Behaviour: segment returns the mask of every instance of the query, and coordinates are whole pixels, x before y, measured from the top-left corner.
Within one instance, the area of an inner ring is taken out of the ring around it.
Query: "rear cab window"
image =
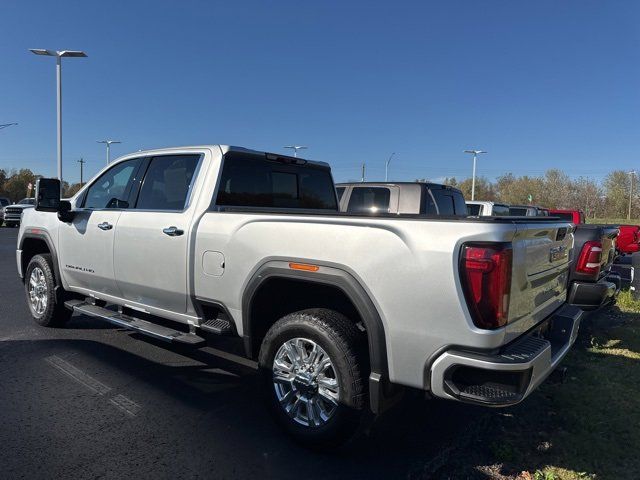
[[[509,208],[507,205],[499,204],[494,204],[493,207],[492,215],[495,216],[508,216],[510,215]]]
[[[313,209],[338,211],[336,192],[329,169],[323,166],[276,155],[259,155],[240,152],[228,152],[224,157],[222,172],[215,205],[223,206],[292,209]]]
[[[481,214],[482,205],[476,204],[467,204],[467,214],[470,216],[480,216]]]
[[[347,209],[347,212],[354,213],[388,213],[390,204],[391,192],[389,188],[383,187],[354,187],[351,192]]]

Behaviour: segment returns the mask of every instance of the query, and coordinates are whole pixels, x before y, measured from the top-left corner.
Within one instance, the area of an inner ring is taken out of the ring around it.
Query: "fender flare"
[[[319,272],[310,272],[290,269],[285,262],[268,262],[257,269],[248,282],[242,296],[242,315],[244,346],[248,357],[253,357],[253,344],[251,318],[253,298],[261,286],[270,279],[281,278],[301,281],[313,284],[318,284],[332,286],[342,291],[353,304],[361,317],[367,332],[371,372],[379,375],[383,378],[388,378],[388,365],[385,330],[379,313],[370,297],[356,278],[345,270],[331,266],[323,266]],[[300,260],[305,263],[319,264],[318,262],[306,260]]]
[[[25,239],[34,239],[44,241],[52,257],[52,261],[56,280],[56,286],[61,289],[62,285],[62,282],[57,254],[52,241],[47,231],[39,229],[38,233],[27,230],[22,236],[18,248],[19,250],[23,251],[23,248]],[[23,270],[23,278],[25,272]]]

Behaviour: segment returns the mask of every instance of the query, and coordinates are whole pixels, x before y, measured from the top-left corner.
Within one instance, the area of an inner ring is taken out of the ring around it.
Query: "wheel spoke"
[[[309,339],[296,337],[285,341],[277,351],[272,364],[272,375],[275,394],[282,408],[293,421],[306,427],[320,427],[330,420],[339,405],[340,387],[331,358],[319,344]]]

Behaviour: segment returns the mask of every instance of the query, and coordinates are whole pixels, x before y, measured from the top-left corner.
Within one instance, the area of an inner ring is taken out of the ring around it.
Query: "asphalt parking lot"
[[[259,399],[255,372],[248,363],[237,363],[233,356],[211,349],[190,352],[176,351],[90,317],[74,316],[64,329],[47,329],[34,324],[29,315],[15,264],[16,229],[0,228],[0,276],[2,288],[0,307],[0,393],[1,417],[0,442],[4,449],[0,461],[0,477],[7,478],[270,478],[418,478],[447,452],[459,445],[480,413],[476,408],[432,401],[408,395],[397,408],[381,417],[361,440],[349,450],[332,453],[315,453],[297,446],[275,426]]]

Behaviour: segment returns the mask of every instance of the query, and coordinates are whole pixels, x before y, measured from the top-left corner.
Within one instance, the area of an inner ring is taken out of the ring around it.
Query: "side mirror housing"
[[[58,219],[63,222],[71,222],[76,214],[72,210],[71,202],[66,200],[60,200],[59,204],[59,208],[57,212]]]
[[[59,211],[61,199],[61,185],[59,179],[44,178],[40,178],[36,181],[35,202],[35,210],[40,211],[44,211],[55,212]]]

